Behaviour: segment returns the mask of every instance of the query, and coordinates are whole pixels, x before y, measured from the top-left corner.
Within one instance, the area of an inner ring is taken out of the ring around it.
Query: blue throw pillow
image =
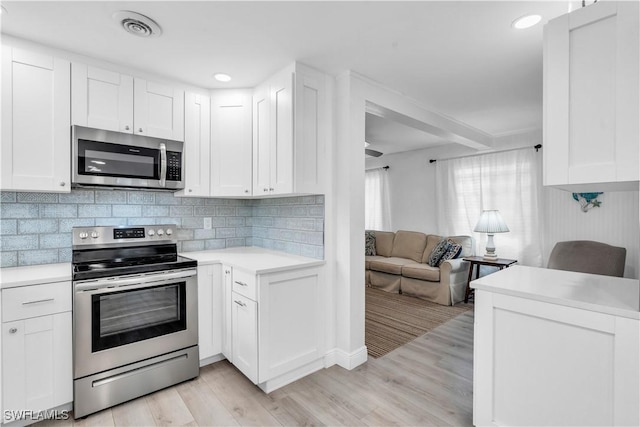
[[[444,253],[438,262],[439,267],[444,261],[458,257],[462,249],[462,245],[455,242],[450,239],[447,239],[447,244],[446,249]]]
[[[439,266],[439,262],[442,257],[445,253],[447,249],[448,243],[446,239],[442,239],[434,248],[429,256],[427,263],[431,266],[435,267]]]

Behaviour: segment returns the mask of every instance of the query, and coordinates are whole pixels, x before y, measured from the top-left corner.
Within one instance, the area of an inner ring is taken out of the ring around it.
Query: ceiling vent
[[[120,11],[113,14],[113,18],[123,27],[123,29],[130,33],[140,37],[157,37],[161,35],[162,31],[159,25],[154,21],[148,17],[138,13],[130,11]]]

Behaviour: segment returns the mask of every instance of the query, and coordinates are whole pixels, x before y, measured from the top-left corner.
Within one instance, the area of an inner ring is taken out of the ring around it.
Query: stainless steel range
[[[176,225],[155,225],[130,227],[73,227],[73,280],[74,298],[73,317],[74,339],[74,417],[78,418],[154,391],[198,376],[199,370],[196,261],[178,255],[175,237]]]

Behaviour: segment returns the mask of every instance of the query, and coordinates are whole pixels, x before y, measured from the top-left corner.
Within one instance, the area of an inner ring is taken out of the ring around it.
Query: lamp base
[[[497,255],[495,253],[491,254],[488,253],[483,256],[483,259],[488,260],[490,260],[494,261],[498,259]]]

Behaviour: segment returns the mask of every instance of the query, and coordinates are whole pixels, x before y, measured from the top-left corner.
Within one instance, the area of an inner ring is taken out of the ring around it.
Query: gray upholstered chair
[[[572,271],[612,276],[622,277],[624,273],[626,254],[626,249],[621,247],[617,247],[594,241],[568,241],[556,243],[550,255],[548,264],[548,268],[553,269]]]

